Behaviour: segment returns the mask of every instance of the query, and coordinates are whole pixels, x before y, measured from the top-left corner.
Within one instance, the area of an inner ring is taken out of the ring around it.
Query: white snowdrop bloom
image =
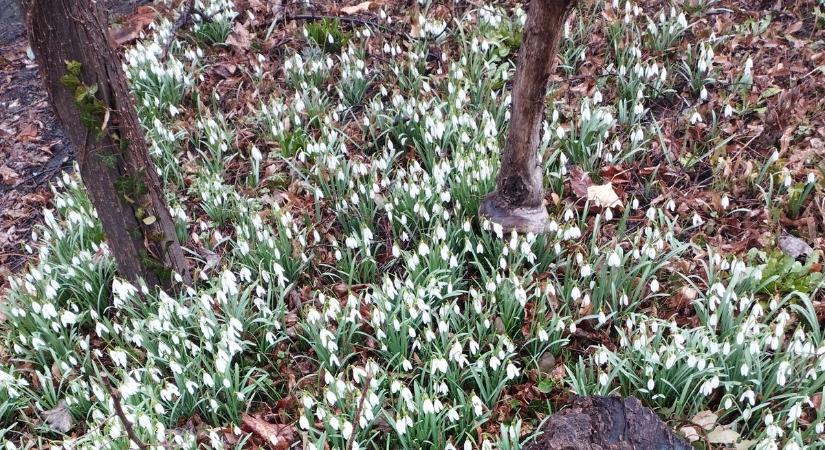
[[[708,92],[705,86],[703,86],[700,92],[700,100],[704,101],[707,100],[708,96]]]
[[[262,155],[260,151],[257,147],[253,145],[251,148],[250,153],[252,159],[257,162],[261,161],[263,156]]]
[[[431,399],[427,398],[422,402],[422,411],[425,415],[434,414],[435,412],[435,408],[433,403]]]
[[[581,297],[581,292],[578,286],[574,286],[571,290],[570,295],[571,300],[576,301],[580,299]]]
[[[483,415],[483,410],[484,406],[483,403],[479,397],[475,395],[471,398],[471,403],[473,406],[474,411],[475,415],[479,417]]]
[[[806,184],[812,184],[816,183],[816,177],[815,173],[811,172],[807,173]]]
[[[62,325],[67,326],[76,323],[77,317],[74,313],[67,310],[66,310],[62,312],[60,319]]]
[[[655,279],[652,279],[649,285],[650,287],[651,292],[655,293],[659,291],[660,287],[658,280],[654,278]]]
[[[110,350],[109,353],[110,357],[114,363],[118,366],[125,368],[127,367],[127,355],[124,351],[118,350]]]
[[[514,379],[519,376],[519,370],[515,365],[510,362],[509,361],[506,370],[507,375],[507,379],[510,380]]]
[[[723,114],[725,118],[728,118],[732,116],[733,114],[733,109],[731,105],[730,104],[726,104]]]
[[[695,227],[697,227],[703,224],[704,222],[704,220],[697,214],[695,212],[692,218],[692,225]]]
[[[344,421],[341,431],[342,431],[342,435],[345,439],[349,439],[352,434],[353,430],[353,426],[351,422],[347,421]]]
[[[694,111],[690,118],[690,123],[693,124],[699,123],[703,122],[703,119],[701,115],[698,111]]]
[[[127,376],[125,381],[119,386],[118,390],[120,394],[123,399],[127,399],[131,397],[137,393],[140,389],[140,384],[130,376]]]
[[[647,390],[652,392],[655,387],[655,382],[652,378],[647,380]]]
[[[727,210],[730,205],[730,201],[728,196],[726,195],[728,194],[724,194],[721,199],[720,202],[720,206],[721,206],[723,210]]]
[[[745,62],[743,68],[744,72],[748,74],[752,71],[753,65],[753,61],[751,57],[749,56]]]
[[[709,396],[719,385],[720,379],[716,376],[715,376],[709,380],[706,380],[700,387],[700,393],[704,396]]]
[[[607,263],[609,267],[619,267],[621,264],[621,259],[618,253],[614,251],[615,252],[611,252],[610,257],[609,255]]]

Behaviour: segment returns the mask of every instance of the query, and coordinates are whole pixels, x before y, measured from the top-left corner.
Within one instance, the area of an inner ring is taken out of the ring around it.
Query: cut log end
[[[497,224],[501,225],[505,233],[509,234],[513,231],[520,233],[532,233],[536,235],[546,233],[549,229],[550,218],[544,205],[534,207],[514,206],[505,201],[496,193],[492,193],[482,201],[479,212],[480,216],[484,217]]]

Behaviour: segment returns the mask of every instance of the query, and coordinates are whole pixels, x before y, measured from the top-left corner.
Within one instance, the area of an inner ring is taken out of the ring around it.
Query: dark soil
[[[16,0],[0,0],[0,289],[4,286],[9,275],[22,267],[28,256],[24,249],[30,239],[32,227],[42,221],[42,208],[47,205],[52,195],[48,183],[64,171],[72,168],[73,152],[52,112],[35,63],[28,58],[24,27]],[[148,3],[144,0],[106,0],[112,18],[120,17],[132,12],[137,5]]]
[[[542,430],[543,434],[535,441],[525,446],[523,450],[691,450],[691,446],[675,435],[669,427],[661,421],[653,411],[643,406],[638,399],[631,397],[624,399],[613,397],[579,397],[574,400],[571,406],[550,417]]]

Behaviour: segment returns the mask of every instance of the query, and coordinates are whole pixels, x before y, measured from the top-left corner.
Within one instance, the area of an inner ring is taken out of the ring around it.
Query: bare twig
[[[345,450],[352,450],[354,441],[358,430],[360,419],[361,412],[367,396],[369,387],[372,380],[372,375],[370,374],[365,377],[364,385],[361,394],[361,398],[357,406],[353,420],[353,429],[352,433],[347,441],[346,445]]]
[[[107,389],[112,398],[116,416],[119,418],[126,432],[129,439],[141,450],[148,450],[149,446],[142,442],[135,432],[132,423],[127,419],[122,407],[120,393],[109,384],[108,379],[106,379],[105,382]]]

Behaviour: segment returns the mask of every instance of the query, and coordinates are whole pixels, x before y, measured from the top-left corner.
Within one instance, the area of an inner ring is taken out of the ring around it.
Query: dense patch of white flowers
[[[126,52],[125,64],[178,230],[191,244],[197,283],[172,296],[118,279],[95,214],[76,177],[64,176],[36,237],[39,262],[12,280],[6,311],[11,355],[35,368],[41,389],[33,389],[17,369],[0,367],[0,416],[30,403],[40,413],[64,398],[73,415],[89,419],[86,435],[63,440],[63,448],[130,448],[123,425],[115,415],[109,383],[120,393],[125,414],[139,436],[152,447],[198,448],[196,434],[176,425],[198,414],[212,448],[227,448],[226,429],[241,438],[240,417],[253,403],[277,401],[284,394],[282,366],[311,368],[289,387],[298,400],[296,426],[304,449],[367,449],[385,442],[392,448],[519,449],[521,421],[501,425],[500,433],[478,433],[507,392],[534,374],[543,378],[542,357],[559,356],[583,328],[607,329],[618,341],[617,347],[595,346],[566,363],[565,385],[581,395],[617,393],[640,396],[647,404],[683,418],[712,407],[740,433],[764,448],[801,448],[822,438],[824,411],[812,408],[825,383],[825,347],[806,292],[765,300],[761,266],[698,251],[706,270],[701,282],[680,273],[672,262],[692,249],[674,237],[674,227],[702,226],[701,217],[680,214],[673,199],[652,207],[632,197],[626,206],[591,213],[592,221],[564,203],[554,211],[549,233],[541,236],[505,234],[500,226],[477,218],[479,199],[493,188],[511,103],[506,87],[514,72],[506,56],[526,17],[521,7],[509,12],[488,5],[469,13],[460,54],[428,59],[428,48],[360,28],[337,55],[327,55],[315,44],[289,54],[278,71],[289,89],[258,101],[250,118],[230,117],[198,103],[193,129],[185,131],[175,122],[203,69],[203,44],[224,40],[236,15],[230,0],[196,1],[212,21],[194,24],[200,46],[176,40],[164,60],[171,24],[159,22],[151,36]],[[614,47],[604,72],[614,77],[618,98],[603,98],[604,85],[573,105],[551,104],[542,144],[547,179],[560,189],[572,163],[589,171],[634,158],[653,137],[647,102],[673,84],[665,62],[643,57],[649,49],[664,51],[689,28],[688,19],[680,10],[644,11],[635,3],[615,1],[604,10],[610,26],[628,40]],[[694,287],[698,326],[653,318],[649,306],[666,300],[686,279]],[[688,67],[698,75],[697,103],[707,99],[706,80],[714,69],[713,42],[701,42]],[[423,12],[413,26],[427,39],[452,39],[450,25]],[[262,178],[262,166],[284,161],[290,184],[282,189]],[[253,174],[237,184],[228,178],[227,166],[238,158],[249,158]],[[240,129],[250,125],[260,139],[248,149],[237,148]],[[624,229],[631,214],[641,225],[609,240],[599,234],[604,227]],[[586,23],[566,28],[570,46]],[[257,56],[257,79],[266,60]],[[292,203],[296,192],[309,203]]]

